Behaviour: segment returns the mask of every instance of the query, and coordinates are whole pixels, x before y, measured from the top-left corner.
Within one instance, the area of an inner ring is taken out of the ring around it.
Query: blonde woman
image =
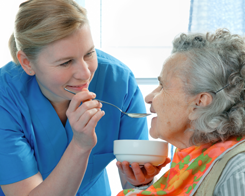
[[[113,141],[117,139],[148,139],[146,119],[132,119],[123,115],[116,109],[108,105],[103,106],[92,98],[96,98],[113,103],[127,112],[146,112],[143,99],[132,72],[122,63],[113,57],[101,51],[95,49],[86,15],[86,11],[71,0],[31,0],[21,4],[16,17],[14,32],[10,39],[10,51],[14,60],[0,69],[0,155],[0,195],[13,196],[41,195],[48,196],[61,196],[84,195],[89,196],[100,195],[107,196],[111,195],[106,169],[107,164],[115,158],[113,154]],[[149,184],[160,169],[149,164],[135,175],[123,175],[125,182],[129,181],[132,186]],[[64,88],[76,93],[76,95],[67,92]],[[128,165],[124,165],[128,170],[133,171]]]

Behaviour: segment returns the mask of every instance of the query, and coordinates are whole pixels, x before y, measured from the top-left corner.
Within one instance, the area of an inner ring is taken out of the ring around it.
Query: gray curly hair
[[[245,42],[244,38],[238,35],[232,34],[226,29],[219,29],[213,34],[209,33],[203,34],[182,34],[174,39],[172,53],[183,53],[187,58],[188,66],[182,67],[179,75],[184,84],[184,89],[189,96],[196,95],[202,92],[208,92],[212,95],[213,99],[212,103],[206,107],[197,107],[198,118],[191,122],[194,128],[194,132],[191,138],[190,142],[194,144],[208,143],[222,140],[223,142],[232,136],[241,136],[245,135],[245,93],[244,89],[245,83]]]

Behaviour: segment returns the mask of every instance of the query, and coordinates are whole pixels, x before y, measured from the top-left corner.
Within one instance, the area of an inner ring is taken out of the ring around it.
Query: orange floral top
[[[245,137],[234,137],[224,142],[219,142],[212,144],[205,144],[198,146],[192,146],[188,148],[180,150],[176,149],[172,162],[171,167],[159,180],[145,190],[133,189],[127,189],[120,192],[117,196],[157,196],[161,195],[168,196],[188,196],[193,195],[201,183],[204,178],[208,173],[212,167],[215,162],[219,159],[227,152],[232,149],[236,146],[245,141]]]

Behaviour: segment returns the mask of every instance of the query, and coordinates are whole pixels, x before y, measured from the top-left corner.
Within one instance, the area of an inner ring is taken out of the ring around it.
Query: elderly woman
[[[245,145],[244,141],[245,129],[245,115],[244,104],[245,94],[244,90],[245,74],[245,43],[243,38],[237,35],[233,35],[228,31],[224,29],[219,29],[213,34],[182,34],[173,41],[173,47],[172,54],[165,62],[159,77],[159,86],[145,98],[145,101],[151,105],[151,112],[156,113],[158,117],[152,118],[150,133],[152,137],[164,139],[176,147],[170,170],[165,173],[158,181],[148,188],[144,190],[134,189],[121,191],[118,195],[138,195],[181,195],[185,196],[190,195],[206,195],[233,196],[245,195]],[[123,171],[122,167],[118,167]]]

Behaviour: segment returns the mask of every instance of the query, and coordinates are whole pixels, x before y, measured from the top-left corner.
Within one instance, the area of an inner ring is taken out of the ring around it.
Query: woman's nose
[[[151,104],[153,99],[155,96],[159,91],[159,87],[158,87],[155,89],[145,97],[145,102],[149,104]]]
[[[145,97],[145,102],[149,104],[153,103],[152,102],[153,97],[153,93],[152,92]]]
[[[89,67],[89,65],[84,61],[80,61],[79,64],[78,62],[76,66],[75,64],[74,74],[74,78],[81,80],[81,79],[84,80],[88,80],[90,78],[91,74]]]

